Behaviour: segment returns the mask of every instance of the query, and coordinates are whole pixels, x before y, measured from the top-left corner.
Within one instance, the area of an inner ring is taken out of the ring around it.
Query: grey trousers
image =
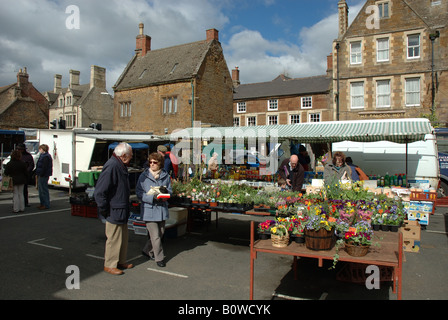
[[[146,227],[148,231],[148,239],[142,251],[154,258],[156,262],[164,260],[165,258],[162,245],[162,238],[164,234],[165,228],[165,221],[158,222],[146,222]]]
[[[128,236],[128,228],[127,224],[118,225],[110,223],[106,221],[105,233],[107,238],[105,248],[105,261],[104,266],[110,268],[117,268],[117,265],[126,263],[127,258]]]

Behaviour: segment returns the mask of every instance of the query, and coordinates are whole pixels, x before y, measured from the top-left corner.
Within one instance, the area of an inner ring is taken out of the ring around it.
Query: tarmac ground
[[[126,271],[122,276],[113,276],[103,271],[105,237],[103,224],[99,219],[72,216],[68,192],[60,189],[50,189],[51,206],[50,210],[38,210],[39,200],[35,189],[30,187],[30,205],[23,213],[16,214],[12,213],[12,193],[0,192],[0,253],[3,261],[0,265],[0,300],[165,300],[181,302],[192,301],[244,301],[249,299],[250,275],[250,221],[263,222],[266,217],[219,213],[217,225],[215,213],[210,224],[196,224],[191,232],[178,236],[165,237],[163,242],[167,264],[165,268],[161,268],[140,253],[147,238],[130,231],[129,236],[128,260],[136,266]],[[397,295],[392,292],[391,282],[381,282],[380,289],[367,289],[365,285],[340,280],[337,276],[345,264],[339,262],[336,270],[328,270],[329,264],[319,268],[315,259],[301,258],[298,264],[299,277],[296,281],[291,267],[293,258],[259,252],[255,264],[254,298],[258,301],[337,300],[397,300]],[[404,252],[402,300],[448,300],[448,236],[448,208],[437,208],[426,229],[421,231],[421,245],[418,252]],[[80,281],[75,282],[77,275]]]

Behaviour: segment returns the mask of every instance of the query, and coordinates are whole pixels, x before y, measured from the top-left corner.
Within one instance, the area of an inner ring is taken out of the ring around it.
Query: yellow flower
[[[274,232],[274,235],[277,231],[277,227],[273,227],[271,230],[273,234]]]

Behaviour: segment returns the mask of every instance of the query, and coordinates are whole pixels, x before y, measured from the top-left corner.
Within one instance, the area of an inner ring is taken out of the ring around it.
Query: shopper
[[[157,151],[164,159],[164,169],[171,177],[174,173],[174,170],[172,162],[166,146],[164,145],[160,145],[157,147]]]
[[[334,181],[345,180],[350,179],[352,174],[350,167],[346,163],[346,158],[343,152],[338,151],[333,154],[332,161],[327,163],[324,169],[324,173],[323,177],[326,184],[330,183]]]
[[[21,143],[17,145],[16,149],[20,151],[22,156],[22,161],[26,164],[27,170],[27,179],[24,185],[24,199],[25,207],[29,207],[28,192],[28,185],[34,183],[32,180],[33,172],[35,165],[33,157],[27,150],[25,144]]]
[[[279,168],[279,176],[285,180],[288,187],[292,189],[292,191],[301,191],[303,186],[304,178],[304,170],[303,166],[299,163],[299,159],[297,155],[291,155],[290,159],[285,159],[281,164]]]
[[[352,171],[352,180],[354,181],[365,180],[369,180],[369,178],[358,165],[353,164],[352,158],[351,157],[347,157],[346,160],[347,165],[349,165]]]
[[[149,169],[144,171],[139,177],[136,188],[136,197],[142,202],[141,209],[141,218],[145,222],[149,234],[149,238],[146,243],[143,249],[143,254],[147,256],[152,260],[155,260],[159,267],[165,267],[165,256],[162,245],[162,240],[165,230],[165,222],[169,217],[168,203],[166,198],[162,198],[158,199],[154,187],[166,187],[169,194],[172,194],[171,181],[169,174],[164,170],[164,157],[159,153],[153,153],[149,155]]]
[[[94,197],[97,204],[99,214],[104,217],[106,221],[105,232],[107,238],[105,248],[105,254],[104,271],[114,275],[119,275],[123,274],[122,269],[130,269],[134,265],[126,263],[127,258],[128,236],[128,228],[127,224],[130,213],[130,187],[128,167],[133,155],[132,148],[128,143],[121,143],[116,146],[112,155],[105,164],[95,186]]]
[[[23,189],[27,179],[27,170],[26,165],[21,159],[22,155],[19,150],[14,150],[11,154],[11,160],[5,166],[4,170],[4,174],[12,178],[13,188],[13,213],[24,212],[25,206]]]
[[[40,204],[41,205],[37,207],[42,210],[45,209],[49,209],[50,205],[50,198],[49,194],[48,181],[53,172],[53,161],[51,156],[48,151],[49,151],[49,147],[45,144],[41,144],[39,147],[39,151],[40,155],[38,161],[36,165],[36,169],[35,173],[38,180],[38,189]]]
[[[299,153],[298,155],[300,164],[303,166],[305,172],[306,171],[310,171],[309,165],[311,161],[310,157],[304,145],[300,145],[299,148]]]

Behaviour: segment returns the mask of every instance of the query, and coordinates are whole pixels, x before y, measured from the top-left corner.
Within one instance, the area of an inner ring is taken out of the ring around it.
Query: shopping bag
[[[2,178],[2,191],[12,191],[13,189],[13,185],[12,178],[9,176],[4,175]]]

